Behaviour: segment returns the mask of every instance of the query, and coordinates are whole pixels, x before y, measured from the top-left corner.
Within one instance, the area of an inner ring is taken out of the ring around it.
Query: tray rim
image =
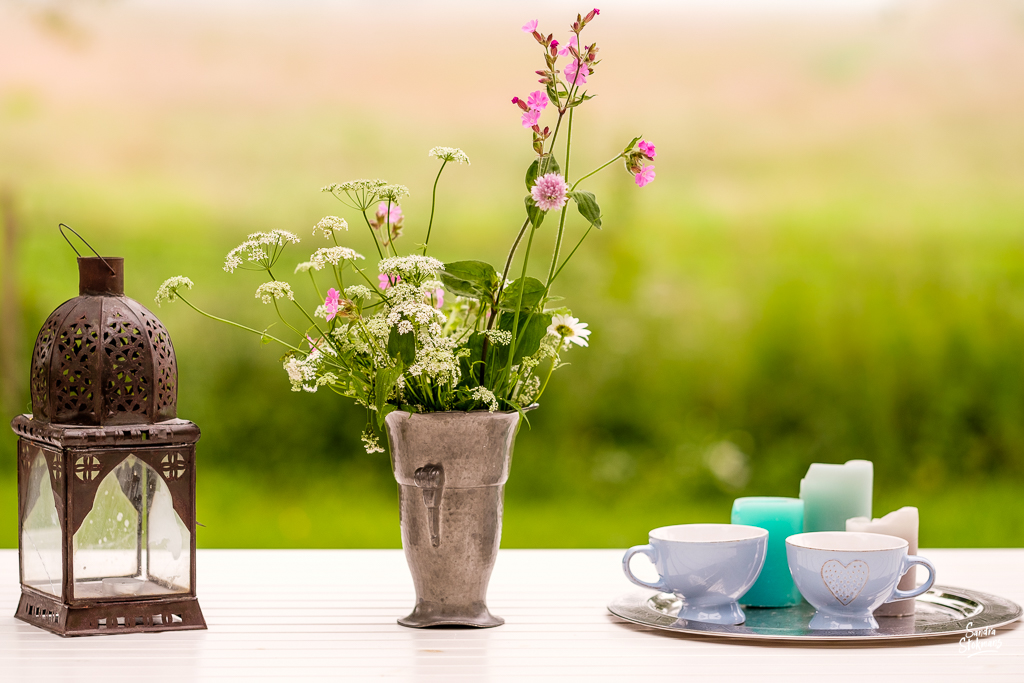
[[[840,635],[833,632],[821,635],[800,634],[796,635],[763,634],[691,629],[653,622],[654,615],[663,616],[647,607],[647,602],[661,592],[657,591],[634,591],[618,596],[607,605],[608,611],[613,615],[626,621],[664,632],[743,641],[771,641],[795,643],[837,644],[841,643],[876,644],[895,641],[914,641],[950,637],[987,628],[994,629],[1004,627],[1021,619],[1024,609],[1016,603],[1000,596],[971,589],[941,585],[935,585],[922,596],[942,593],[951,594],[981,603],[985,608],[982,613],[972,617],[949,621],[950,629],[931,633],[912,633],[867,635],[860,633],[848,635]],[[626,611],[633,610],[652,615],[652,619],[646,620]],[[1000,607],[1007,611],[1001,613],[989,608]]]

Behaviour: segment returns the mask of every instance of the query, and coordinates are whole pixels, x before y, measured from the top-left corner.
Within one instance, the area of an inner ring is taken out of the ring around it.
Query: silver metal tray
[[[741,639],[831,642],[860,642],[865,644],[886,640],[946,637],[986,628],[994,629],[1008,624],[1022,617],[1022,608],[1013,602],[997,596],[966,589],[943,586],[936,586],[917,598],[914,616],[896,617],[876,617],[880,627],[876,630],[841,630],[811,631],[807,626],[815,610],[807,603],[785,608],[764,608],[744,607],[746,623],[734,626],[702,623],[677,618],[681,603],[673,594],[635,592],[619,597],[608,605],[609,612],[623,619],[649,627],[672,632]]]

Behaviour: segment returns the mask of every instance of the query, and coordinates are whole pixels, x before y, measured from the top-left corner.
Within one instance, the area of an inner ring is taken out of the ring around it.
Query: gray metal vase
[[[397,622],[408,627],[452,626],[491,627],[503,624],[504,620],[491,614],[486,603],[487,588],[500,544],[504,486],[508,477],[514,442],[520,418],[518,413],[473,411],[412,414],[396,410],[385,417],[391,450],[394,474],[399,485],[400,521],[403,546],[418,598],[412,613]]]

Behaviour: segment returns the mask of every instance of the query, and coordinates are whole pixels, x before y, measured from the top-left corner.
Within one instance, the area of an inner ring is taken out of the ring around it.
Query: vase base
[[[436,604],[420,602],[408,616],[397,620],[400,625],[413,628],[448,627],[487,628],[499,626],[505,623],[503,618],[492,615],[486,605],[480,604],[457,609]]]

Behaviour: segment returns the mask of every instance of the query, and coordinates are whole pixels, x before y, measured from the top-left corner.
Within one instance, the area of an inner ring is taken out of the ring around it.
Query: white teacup
[[[786,541],[788,562],[795,584],[803,596],[817,611],[808,627],[813,630],[858,629],[872,630],[879,628],[872,612],[884,603],[915,597],[930,589],[935,579],[935,567],[924,557],[908,555],[908,542],[901,538],[880,533],[838,532],[814,532],[791,535]],[[930,573],[927,582],[911,591],[898,590],[897,585],[901,577],[916,563],[926,567]]]
[[[768,532],[758,527],[728,524],[686,524],[659,528],[649,532],[649,544],[631,547],[623,558],[623,569],[627,578],[637,585],[676,595],[683,601],[678,618],[700,622],[732,625],[744,623],[745,615],[736,600],[749,590],[759,576],[765,560]],[[630,568],[630,559],[637,553],[647,556],[659,574],[659,581],[650,584],[634,576]]]

